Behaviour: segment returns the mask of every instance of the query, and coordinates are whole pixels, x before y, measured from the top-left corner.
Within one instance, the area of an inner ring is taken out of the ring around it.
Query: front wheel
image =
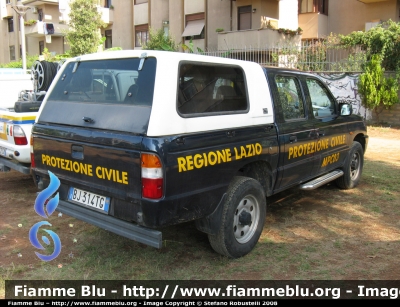
[[[262,231],[264,225],[266,214],[266,200],[264,190],[259,182],[254,179],[246,177],[235,177],[229,186],[226,198],[223,207],[223,211],[219,229],[217,235],[208,235],[209,241],[215,251],[230,258],[236,258],[244,256],[252,250],[257,243]]]
[[[339,188],[346,189],[351,189],[357,186],[360,180],[362,172],[364,160],[364,152],[362,147],[359,142],[353,142],[353,143],[350,149],[349,155],[345,164],[343,168],[344,175],[336,179],[336,183]]]

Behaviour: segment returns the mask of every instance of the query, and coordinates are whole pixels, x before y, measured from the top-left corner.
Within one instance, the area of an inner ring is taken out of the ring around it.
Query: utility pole
[[[12,7],[19,16],[20,22],[21,39],[22,59],[22,64],[24,73],[26,73],[27,68],[26,65],[26,47],[25,43],[24,18],[25,15],[27,10],[31,8],[23,5],[21,0],[17,0],[17,5],[12,5]]]

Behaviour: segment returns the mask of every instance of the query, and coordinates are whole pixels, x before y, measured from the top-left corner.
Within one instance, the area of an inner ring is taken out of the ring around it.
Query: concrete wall
[[[163,28],[163,26],[162,22],[165,21],[169,21],[170,17],[169,16],[169,6],[168,1],[162,0],[151,0],[150,5],[151,5],[150,12],[150,22],[149,24],[152,29],[158,29]]]
[[[133,17],[134,13],[133,10],[134,2],[130,0],[128,5],[126,4],[123,5],[121,0],[117,1],[113,1],[114,11],[114,21],[113,26],[108,28],[112,30],[112,43],[113,47],[120,47],[125,50],[134,49],[134,30]],[[123,15],[123,18],[118,17]],[[123,3],[128,2],[127,0]]]
[[[303,39],[308,39],[323,38],[329,35],[328,26],[328,16],[322,14],[314,13],[306,13],[302,14],[299,14],[298,19],[299,17],[299,27],[301,27],[303,31],[302,36]]]
[[[9,46],[15,45],[15,57],[17,61],[21,56],[20,51],[19,45],[20,47],[19,23],[20,21],[18,17],[14,17],[14,31],[12,32],[8,32],[8,24],[6,19],[5,21],[6,23],[4,28],[6,32],[7,40],[3,40],[2,43],[4,42],[8,42],[8,46],[7,46],[5,51],[7,55],[5,59],[10,59],[9,54]]]
[[[355,0],[336,0],[332,1],[329,1],[329,6],[328,17],[329,27],[328,32],[339,33],[346,35],[354,31],[361,31],[365,30],[365,23],[370,21],[379,19],[384,21],[390,19],[394,21],[399,21],[399,6],[397,0],[389,0],[381,2],[371,3],[366,4]]]
[[[278,19],[279,17],[279,2],[277,1],[261,1],[260,6],[261,10],[260,11],[260,19],[261,17],[262,16],[266,16],[271,18]]]
[[[205,12],[205,1],[203,0],[184,0],[184,11],[185,15],[188,15],[192,14]],[[173,1],[175,0],[171,0]]]
[[[298,0],[279,0],[279,28],[283,28],[293,30],[297,30],[298,26]]]
[[[225,32],[230,30],[230,8],[231,0],[222,0],[216,1],[210,0],[208,3],[206,15],[207,21],[206,32],[207,39],[208,49],[212,50],[216,50],[218,47],[218,33],[214,31],[218,28],[222,28]]]
[[[8,20],[6,19],[1,19],[0,22],[0,37],[1,41],[0,46],[1,46],[0,51],[0,63],[6,63],[10,62],[9,46],[15,45],[15,49],[16,59],[20,58],[19,57],[18,24],[17,26],[18,19],[14,19],[14,32],[8,32]]]
[[[148,24],[149,22],[148,15],[149,17],[149,4],[147,3],[142,3],[144,4],[139,4],[134,6],[134,24],[137,25]]]
[[[374,111],[372,114],[372,118],[371,123],[381,124],[397,126],[400,126],[400,104],[396,104],[396,105],[389,109],[380,108],[379,111],[381,112],[379,115],[379,119],[376,115]]]
[[[286,35],[275,30],[269,29],[263,29],[259,30],[248,30],[236,31],[224,33],[220,33],[218,36],[218,42],[219,50],[233,49],[238,48],[251,47],[256,48],[264,46],[273,46],[276,44],[288,44],[289,42],[295,44],[299,44],[301,39],[301,35]]]
[[[184,21],[183,4],[183,0],[170,0],[169,2],[169,6],[170,18],[169,22],[170,34],[177,44],[181,42],[182,42],[182,36],[181,36],[184,30]]]

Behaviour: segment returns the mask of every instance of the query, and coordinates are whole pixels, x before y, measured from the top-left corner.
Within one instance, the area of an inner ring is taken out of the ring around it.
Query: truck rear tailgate
[[[60,199],[71,201],[75,203],[108,213],[108,208],[99,208],[96,197],[92,202],[82,202],[78,193],[82,191],[90,191],[98,196],[104,196],[115,204],[117,199],[123,201],[138,201],[141,197],[141,180],[140,153],[142,137],[137,135],[131,135],[115,133],[111,134],[93,130],[74,128],[71,134],[71,126],[66,133],[66,127],[43,125],[37,124],[34,129],[34,150],[35,172],[42,175],[47,175],[47,170],[51,171],[60,179],[63,184],[60,194]],[[133,216],[125,218],[129,220],[134,220]],[[75,193],[75,197],[71,198],[71,193]],[[74,140],[69,139],[73,134]]]

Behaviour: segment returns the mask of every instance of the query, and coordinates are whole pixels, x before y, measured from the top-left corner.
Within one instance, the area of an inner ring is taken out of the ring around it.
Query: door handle
[[[291,144],[292,143],[297,142],[297,137],[295,136],[290,136],[289,140]]]
[[[319,130],[317,131],[318,135],[319,136],[325,136],[325,131],[323,130]]]
[[[84,116],[83,118],[82,116],[82,120],[87,123],[94,123],[95,122],[92,118]]]
[[[72,158],[82,160],[84,159],[84,151],[82,146],[78,145],[72,145],[71,150],[71,154]]]
[[[179,145],[184,145],[185,143],[185,139],[183,137],[179,137],[175,139],[176,143]]]

